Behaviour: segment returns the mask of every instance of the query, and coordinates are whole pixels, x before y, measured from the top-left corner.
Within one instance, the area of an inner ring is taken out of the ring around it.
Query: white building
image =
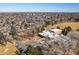
[[[38,34],[43,37],[54,38],[60,36],[60,35],[62,31],[63,30],[57,29],[52,29],[48,31],[44,31]]]
[[[51,29],[50,32],[53,32],[55,34],[60,35],[62,31],[61,29]]]

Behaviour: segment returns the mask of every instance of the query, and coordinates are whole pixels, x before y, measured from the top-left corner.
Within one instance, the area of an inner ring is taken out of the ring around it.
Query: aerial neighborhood
[[[31,55],[29,54],[34,55],[56,55],[61,54],[59,55],[70,54],[79,54],[79,36],[78,38],[79,34],[79,13],[73,13],[57,12],[6,12],[4,13],[0,13],[0,49],[1,49],[3,50],[0,50],[4,52],[0,52],[0,54],[10,54],[27,55]],[[4,45],[4,49],[3,47]],[[72,35],[73,34],[75,35]]]

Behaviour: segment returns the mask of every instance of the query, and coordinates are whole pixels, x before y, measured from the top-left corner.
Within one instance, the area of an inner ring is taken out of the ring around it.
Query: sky
[[[79,3],[0,3],[0,12],[79,12]]]

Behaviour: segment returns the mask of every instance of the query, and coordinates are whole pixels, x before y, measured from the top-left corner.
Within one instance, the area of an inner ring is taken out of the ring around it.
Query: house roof
[[[60,29],[51,29],[50,31],[58,32],[59,31],[63,31]]]
[[[59,29],[50,29],[52,30],[50,31],[44,31],[38,34],[45,37],[53,38],[59,34],[55,34],[53,32],[59,32],[60,34],[61,32],[61,30]],[[52,33],[51,31],[52,31],[53,31]]]

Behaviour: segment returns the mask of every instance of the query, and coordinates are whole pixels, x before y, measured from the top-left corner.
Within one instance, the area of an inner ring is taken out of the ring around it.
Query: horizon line
[[[65,12],[63,11],[64,12],[60,12],[58,11],[59,12],[49,11],[44,11],[46,12],[43,11],[39,12],[41,11],[0,11],[0,13],[22,13],[20,12],[25,13],[79,13],[79,12]]]

